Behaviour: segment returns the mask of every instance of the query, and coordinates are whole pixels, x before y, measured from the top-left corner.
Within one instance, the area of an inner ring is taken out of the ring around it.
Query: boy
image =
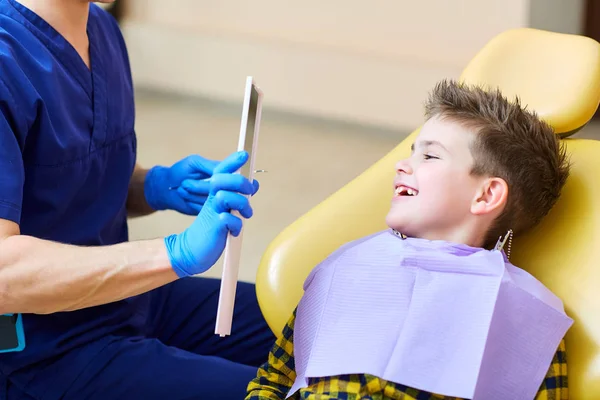
[[[568,399],[564,336],[572,322],[564,313],[561,302],[530,275],[510,264],[505,253],[493,248],[499,237],[511,230],[518,234],[537,224],[555,204],[570,171],[566,155],[551,127],[516,103],[510,103],[499,93],[445,81],[435,87],[426,106],[427,120],[415,141],[410,158],[398,162],[392,205],[385,221],[395,234],[385,231],[345,245],[312,271],[306,281],[304,296],[256,378],[249,385],[246,399],[360,399],[402,399],[406,400],[471,398],[479,400]]]

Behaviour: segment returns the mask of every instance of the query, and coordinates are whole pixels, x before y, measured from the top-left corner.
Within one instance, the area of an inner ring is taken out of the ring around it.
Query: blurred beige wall
[[[149,87],[239,103],[246,75],[253,75],[266,94],[265,105],[288,111],[404,130],[412,129],[422,122],[422,104],[428,90],[441,78],[457,78],[465,65],[485,43],[498,33],[512,28],[529,26],[571,32],[580,30],[583,0],[429,0],[425,1],[391,0],[354,1],[344,0],[289,2],[270,0],[259,1],[221,0],[217,1],[195,0],[160,1],[156,0],[128,0],[128,9],[123,28],[129,48],[135,81],[138,87]]]

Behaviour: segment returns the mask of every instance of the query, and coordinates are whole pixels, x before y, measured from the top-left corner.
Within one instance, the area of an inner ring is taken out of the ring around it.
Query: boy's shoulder
[[[540,281],[528,272],[525,270],[514,265],[507,261],[506,266],[507,273],[513,283],[520,288],[526,288],[529,293],[538,299],[543,301],[555,309],[561,312],[564,312],[564,305],[561,299]]]

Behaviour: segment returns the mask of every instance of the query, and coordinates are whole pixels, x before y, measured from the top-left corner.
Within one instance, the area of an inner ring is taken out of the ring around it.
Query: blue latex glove
[[[170,167],[156,166],[149,170],[146,176],[144,184],[144,192],[146,200],[150,207],[155,210],[174,210],[187,215],[198,215],[207,198],[209,190],[209,183],[207,179],[211,177],[214,169],[218,162],[206,159],[198,155],[192,155],[181,160]]]
[[[231,155],[215,167],[212,176],[209,180],[209,195],[200,212],[190,227],[181,233],[169,236],[164,239],[170,261],[173,268],[179,277],[184,277],[205,272],[218,260],[224,250],[228,233],[238,236],[242,228],[242,220],[231,214],[232,210],[238,211],[243,218],[250,218],[253,212],[248,199],[245,195],[254,195],[258,189],[257,181],[251,182],[240,174],[233,174],[244,165],[248,158],[248,152],[238,152]]]

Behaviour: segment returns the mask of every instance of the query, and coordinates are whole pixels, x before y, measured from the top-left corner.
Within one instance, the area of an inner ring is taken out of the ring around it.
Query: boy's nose
[[[412,174],[413,170],[410,164],[409,159],[405,159],[398,161],[396,165],[396,169],[397,173],[404,172],[402,173],[408,174]]]

